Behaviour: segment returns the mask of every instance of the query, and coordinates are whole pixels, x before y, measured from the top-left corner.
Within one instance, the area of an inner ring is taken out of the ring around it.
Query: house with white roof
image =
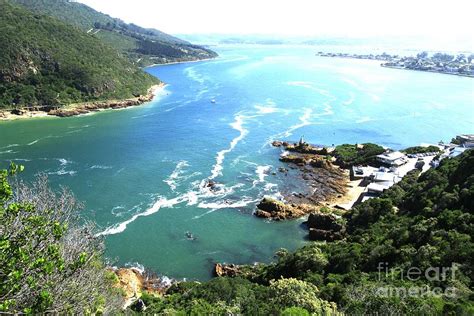
[[[387,152],[376,156],[377,161],[390,166],[400,166],[406,163],[406,155],[398,151],[393,151],[395,152]]]

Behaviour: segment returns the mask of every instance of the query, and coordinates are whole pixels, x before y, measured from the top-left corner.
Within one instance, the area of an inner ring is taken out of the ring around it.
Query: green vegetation
[[[319,298],[317,287],[310,283],[294,279],[284,279],[272,281],[269,286],[260,285],[238,277],[236,278],[217,278],[202,284],[191,282],[181,283],[170,288],[167,295],[163,297],[157,297],[145,294],[142,298],[147,306],[146,313],[178,314],[187,315],[227,315],[231,314],[258,315],[276,315],[283,311],[288,315],[307,315],[308,312],[317,315],[329,315],[336,312],[336,306]],[[292,309],[299,314],[291,314]]]
[[[30,106],[56,106],[78,102],[111,99],[123,99],[145,94],[148,88],[160,81],[133,65],[116,51],[93,36],[53,18],[34,14],[24,9],[14,7],[4,0],[0,0],[0,42],[2,46],[0,53],[0,108],[6,108]]]
[[[88,32],[118,50],[124,55],[128,57],[134,63],[141,66],[145,66],[157,63],[176,61],[196,60],[217,57],[216,53],[210,50],[200,46],[194,45],[155,29],[146,29],[133,24],[128,24],[119,19],[113,18],[105,14],[99,12],[83,4],[66,0],[9,0],[10,2],[23,7],[37,14],[42,14],[53,17],[81,29],[84,32]]]
[[[424,147],[422,146],[416,146],[407,148],[401,151],[407,154],[427,153],[432,152],[436,152],[436,153],[441,151],[439,147],[431,145],[429,146]]]
[[[343,167],[347,168],[356,165],[361,165],[366,164],[375,163],[376,156],[385,152],[384,148],[378,145],[370,143],[366,143],[359,145],[344,144],[342,145],[336,146],[335,150],[333,154],[337,159],[337,163]]]
[[[58,196],[49,189],[45,177],[41,177],[30,187],[18,181],[13,188],[8,181],[24,168],[11,164],[9,171],[0,169],[0,313],[19,314],[36,314],[41,313],[64,314],[74,314],[110,312],[120,307],[121,298],[112,292],[110,278],[102,263],[103,242],[92,234],[93,225],[81,223],[76,213],[80,206],[69,192],[64,191]]]
[[[144,300],[148,307],[147,312],[164,313],[203,314],[298,315],[327,315],[336,311],[332,302],[336,302],[338,311],[353,315],[474,315],[474,295],[473,291],[474,269],[474,150],[470,150],[455,158],[443,160],[438,168],[430,170],[420,176],[418,171],[414,171],[378,198],[371,199],[355,207],[344,216],[348,235],[345,240],[326,243],[313,242],[293,253],[284,250],[277,252],[278,260],[273,264],[242,267],[240,276],[235,278],[222,277],[201,284],[186,282],[173,286],[164,297],[145,296]]]

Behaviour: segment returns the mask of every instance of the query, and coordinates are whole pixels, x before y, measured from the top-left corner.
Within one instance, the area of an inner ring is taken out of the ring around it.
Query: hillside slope
[[[155,29],[146,29],[133,24],[128,24],[119,19],[113,18],[105,14],[99,12],[83,4],[67,0],[10,0],[10,2],[23,7],[33,12],[50,16],[77,27],[84,31],[94,35],[119,50],[125,55],[134,63],[141,66],[171,62],[184,61],[191,61],[217,57],[216,53],[203,47],[195,45],[172,36]]]
[[[132,64],[117,51],[105,44],[97,38],[78,29],[53,18],[36,15],[24,9],[13,6],[4,0],[0,0],[0,108],[20,107],[30,105],[34,106],[49,105],[53,106],[85,101],[112,99],[121,99],[146,94],[149,87],[160,82]]]

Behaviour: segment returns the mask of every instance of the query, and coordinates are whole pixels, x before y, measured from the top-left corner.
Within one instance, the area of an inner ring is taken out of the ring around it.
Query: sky
[[[171,34],[207,34],[211,33],[230,34],[270,34],[286,36],[328,36],[351,37],[413,36],[424,36],[444,38],[455,37],[474,42],[473,27],[474,0],[323,0],[164,0],[78,0],[97,10],[122,19],[127,22],[146,27],[155,28]]]

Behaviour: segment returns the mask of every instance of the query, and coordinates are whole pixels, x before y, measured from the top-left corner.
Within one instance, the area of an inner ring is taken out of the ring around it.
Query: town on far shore
[[[340,53],[333,53],[323,52],[318,52],[315,56],[328,57],[353,58],[357,59],[378,60],[384,62],[380,65],[384,67],[402,69],[424,71],[463,76],[474,77],[474,54],[463,54],[453,55],[445,53],[435,53],[431,55],[427,52],[423,52],[419,53],[415,56],[409,56],[391,55],[386,53],[378,54],[362,54]]]

